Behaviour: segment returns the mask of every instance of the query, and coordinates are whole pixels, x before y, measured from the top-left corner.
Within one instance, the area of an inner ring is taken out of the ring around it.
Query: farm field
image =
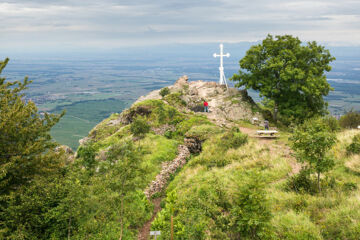
[[[20,80],[27,76],[33,81],[26,93],[26,99],[34,101],[37,105],[40,111],[56,113],[66,109],[67,113],[52,130],[52,135],[59,143],[68,145],[75,150],[78,146],[78,140],[86,136],[91,129],[103,119],[108,117],[112,112],[119,112],[128,107],[139,97],[149,92],[173,84],[181,75],[188,75],[191,81],[201,80],[210,81],[218,81],[218,61],[206,55],[211,50],[203,49],[199,52],[199,56],[194,58],[187,56],[188,52],[184,51],[183,55],[174,52],[174,56],[164,53],[156,58],[151,54],[144,56],[139,52],[131,59],[125,61],[126,57],[120,55],[116,57],[80,58],[72,57],[54,58],[17,58],[11,59],[3,74],[10,80]],[[332,114],[339,115],[351,110],[360,110],[360,62],[358,57],[348,56],[337,48],[334,55],[338,58],[333,64],[333,69],[328,75],[328,81],[334,89],[326,98],[329,103],[329,109]],[[224,62],[226,78],[230,77],[239,70],[238,61],[242,56],[233,46],[229,45],[230,52],[236,52]],[[250,95],[257,101],[261,100],[256,92],[249,90]],[[232,81],[228,85],[233,86]]]

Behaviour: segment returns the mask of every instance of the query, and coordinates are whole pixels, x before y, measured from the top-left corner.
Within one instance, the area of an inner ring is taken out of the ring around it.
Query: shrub
[[[96,153],[96,151],[92,144],[88,144],[86,145],[80,146],[77,152],[77,158],[81,158],[83,166],[88,169],[92,169],[95,165],[96,163],[95,159]]]
[[[358,128],[356,127],[360,125],[360,114],[359,112],[355,112],[351,111],[341,117],[339,121],[341,127],[344,128]]]
[[[235,232],[239,233],[238,239],[265,239],[269,238],[270,221],[272,217],[266,197],[264,179],[257,172],[248,172],[248,175],[246,179],[241,179],[238,184],[238,189],[236,195],[234,207],[231,210],[231,227],[234,227]]]
[[[357,189],[357,184],[353,182],[348,182],[344,183],[343,187],[342,187],[345,192],[348,192],[353,191]]]
[[[162,97],[164,97],[169,94],[170,94],[170,91],[168,87],[165,87],[161,89],[159,93]]]
[[[200,115],[195,115],[188,119],[183,121],[177,126],[177,130],[176,131],[178,135],[183,135],[193,127],[193,126],[205,124],[210,125],[214,125],[205,117]]]
[[[150,130],[150,126],[146,121],[146,120],[142,118],[138,118],[134,120],[130,127],[130,129],[131,133],[135,136],[142,136],[149,132]]]
[[[316,184],[310,177],[309,171],[306,169],[302,169],[299,173],[289,178],[286,183],[286,190],[290,191],[294,191],[299,193],[303,193],[305,192],[313,194],[317,192]]]
[[[224,134],[221,138],[221,145],[225,147],[225,149],[233,148],[235,149],[247,143],[248,141],[248,135],[241,133],[239,129],[238,128],[234,128]]]
[[[297,157],[297,161],[303,163],[307,163],[309,167],[309,173],[316,173],[317,175],[318,190],[321,191],[320,180],[320,175],[330,170],[334,167],[335,163],[333,158],[328,155],[327,153],[336,142],[336,135],[330,131],[329,127],[325,124],[322,119],[311,119],[306,121],[301,125],[295,128],[294,133],[292,137],[292,148],[296,151]]]
[[[347,153],[350,154],[359,154],[360,152],[360,134],[358,134],[354,136],[351,144],[346,147]]]
[[[185,106],[188,104],[181,98],[182,94],[183,93],[178,92],[177,93],[173,93],[169,94],[165,97],[165,99],[170,105],[175,106]]]
[[[327,116],[323,118],[323,123],[324,121],[325,125],[327,125],[332,132],[336,132],[340,130],[340,125],[338,120],[334,117],[330,116]]]

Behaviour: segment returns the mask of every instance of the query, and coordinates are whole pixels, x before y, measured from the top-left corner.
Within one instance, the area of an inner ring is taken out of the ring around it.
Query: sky
[[[314,41],[339,46],[360,46],[360,0],[317,0],[311,1],[295,0],[160,0],[15,0],[0,0],[0,51],[21,51],[25,50],[44,51],[60,51],[68,49],[106,49],[181,43],[182,44],[221,42],[254,42],[265,38],[267,34],[279,35],[288,34],[299,37],[303,41]]]

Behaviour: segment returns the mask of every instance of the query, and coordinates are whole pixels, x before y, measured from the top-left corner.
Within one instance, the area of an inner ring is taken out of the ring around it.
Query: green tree
[[[12,82],[8,81],[3,77],[0,77],[0,174],[0,238],[5,239],[9,238],[14,239],[39,238],[46,235],[46,230],[50,224],[47,220],[43,218],[47,211],[58,201],[58,197],[62,194],[58,187],[66,161],[62,153],[58,153],[54,148],[58,145],[51,138],[49,131],[59,120],[64,113],[60,115],[45,114],[41,116],[33,102],[27,101],[23,92],[31,82],[26,76],[23,82],[17,81]],[[0,62],[0,74],[1,74],[10,59]]]
[[[240,60],[240,70],[238,74],[234,74],[231,80],[237,82],[236,87],[244,86],[259,91],[261,97],[271,100],[274,113],[273,117],[276,122],[277,118],[277,111],[289,122],[292,119],[299,121],[318,115],[322,115],[326,112],[327,104],[323,99],[332,89],[326,79],[325,73],[331,70],[330,62],[334,60],[329,51],[315,42],[308,42],[306,46],[297,38],[287,35],[274,37],[270,35],[259,44],[251,47],[246,53],[245,57]]]
[[[143,180],[144,174],[145,176],[145,171],[141,164],[141,150],[139,147],[135,147],[131,141],[127,141],[120,144],[114,145],[111,147],[107,155],[109,163],[113,162],[113,165],[111,166],[112,170],[107,173],[105,177],[105,181],[107,184],[107,188],[111,189],[112,191],[116,192],[119,204],[119,209],[120,235],[119,240],[123,239],[124,228],[126,225],[126,213],[124,210],[126,206],[125,205],[131,203],[130,193],[140,189],[139,188],[140,184]]]
[[[351,111],[346,113],[345,115],[341,116],[340,120],[339,121],[341,127],[344,128],[357,128],[360,124],[360,112],[354,112],[352,109]]]
[[[0,166],[1,170],[0,175],[0,195],[6,194],[24,184],[28,184],[35,175],[40,174],[47,171],[52,164],[52,159],[47,159],[45,156],[49,150],[54,150],[57,144],[52,140],[49,131],[59,120],[63,116],[64,112],[59,116],[45,113],[43,117],[39,114],[36,105],[31,101],[26,102],[24,96],[23,92],[31,82],[26,76],[23,82],[18,81],[10,82],[4,78],[0,78],[0,133]],[[0,75],[7,64],[9,59],[0,63]]]
[[[292,138],[292,147],[296,152],[297,156],[297,160],[302,163],[306,163],[310,174],[315,172],[317,175],[317,183],[319,192],[321,191],[320,180],[320,174],[331,170],[334,166],[334,159],[329,156],[328,152],[335,143],[336,141],[336,135],[329,128],[323,120],[319,118],[305,121],[303,124],[295,128]]]
[[[235,229],[233,232],[237,232],[239,235],[237,239],[270,239],[271,232],[270,231],[270,221],[272,216],[268,204],[266,197],[265,186],[264,180],[260,174],[255,172],[248,172],[249,176],[246,177],[245,182],[243,178],[238,184],[238,189],[236,193],[234,206],[231,210],[231,216],[232,216],[230,225]]]

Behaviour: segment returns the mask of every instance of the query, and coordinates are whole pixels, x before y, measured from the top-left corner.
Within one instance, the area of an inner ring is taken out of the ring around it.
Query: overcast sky
[[[96,49],[107,49],[130,46],[139,46],[169,43],[235,42],[262,40],[268,33],[275,34],[291,34],[305,41],[314,40],[319,42],[345,46],[352,45],[360,46],[360,0],[318,0],[310,1],[288,0],[152,0],[7,0],[0,0],[0,50],[45,49],[89,48]]]

